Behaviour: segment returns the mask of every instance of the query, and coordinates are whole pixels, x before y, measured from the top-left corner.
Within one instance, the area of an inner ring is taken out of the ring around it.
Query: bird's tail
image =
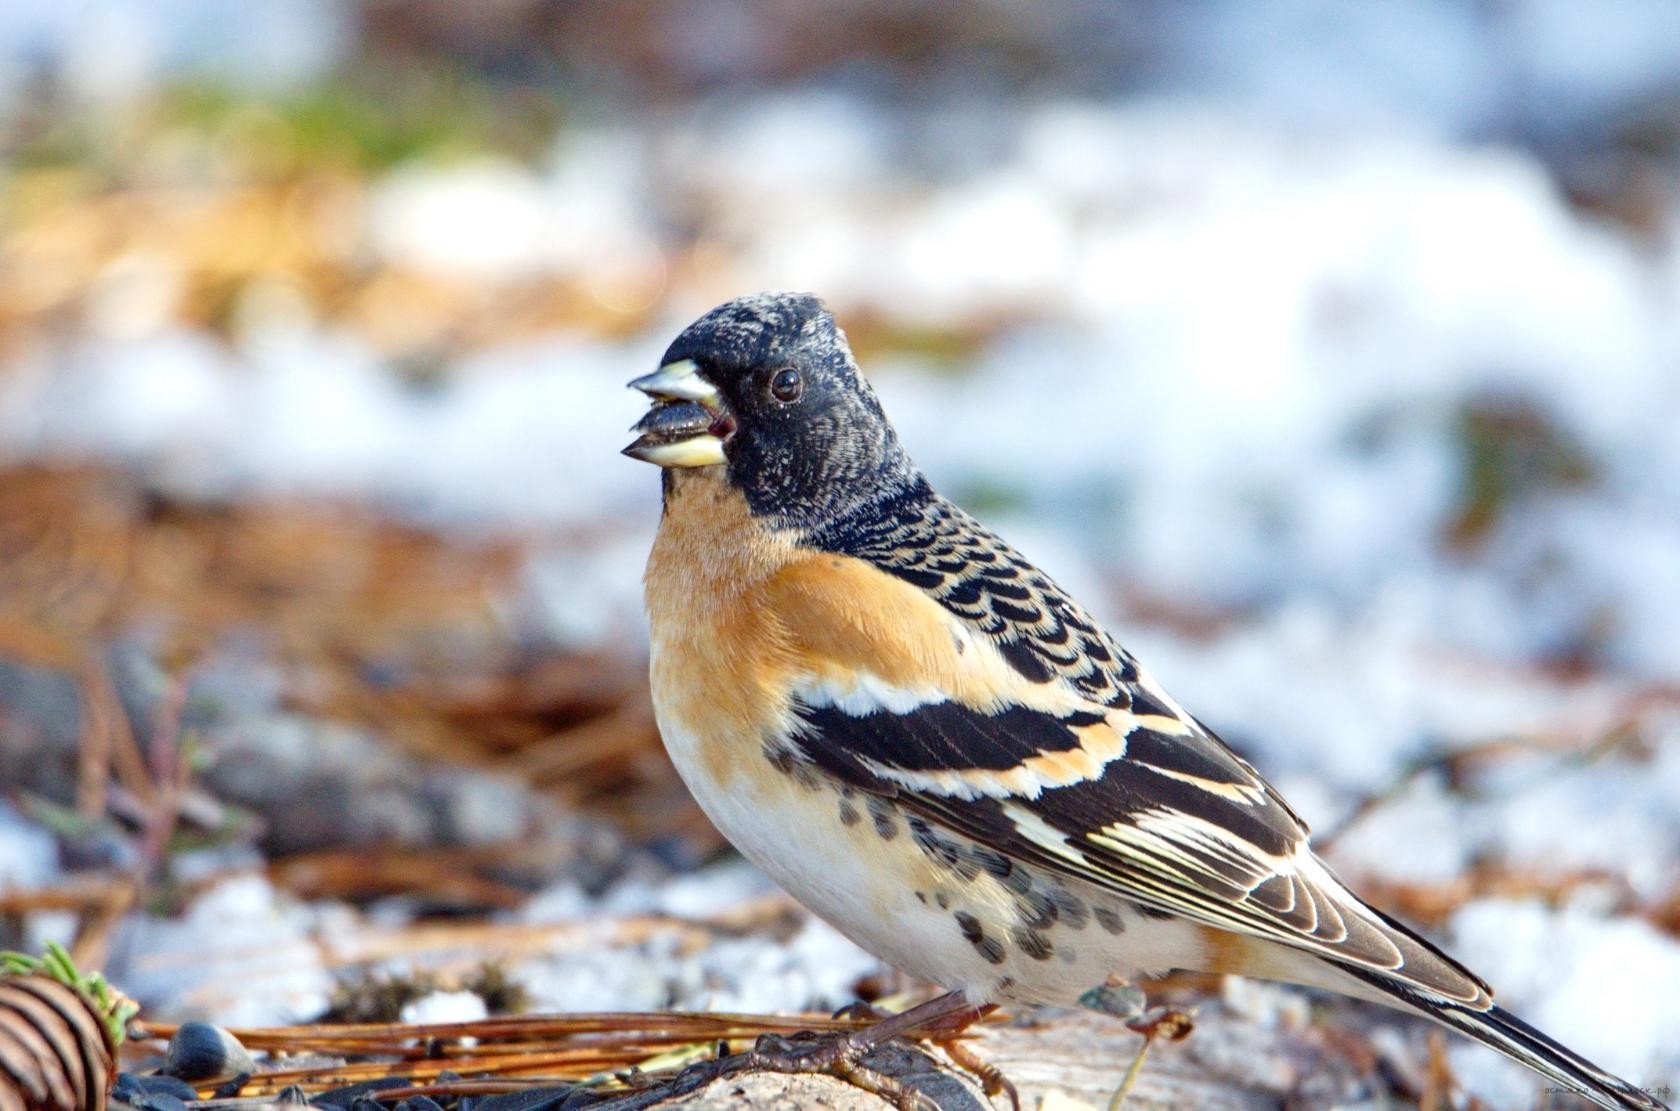
[[[1506,1010],[1491,1004],[1482,1009],[1446,1001],[1369,969],[1343,964],[1342,969],[1387,995],[1400,1008],[1420,1014],[1484,1044],[1551,1079],[1562,1087],[1612,1111],[1673,1111],[1667,1105],[1649,1093],[1626,1082],[1565,1047]]]

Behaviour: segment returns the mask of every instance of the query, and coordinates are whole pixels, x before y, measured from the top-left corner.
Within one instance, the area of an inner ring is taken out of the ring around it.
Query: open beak
[[[654,373],[632,380],[628,385],[651,396],[656,404],[631,430],[640,436],[622,451],[625,455],[663,467],[701,467],[725,462],[723,446],[736,424],[724,408],[717,389],[699,375],[697,365],[689,359],[667,364]]]

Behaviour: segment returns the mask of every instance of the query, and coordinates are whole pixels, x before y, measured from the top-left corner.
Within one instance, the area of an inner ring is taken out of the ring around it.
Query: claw
[[[984,1094],[989,1098],[1002,1094],[1006,1095],[1013,1111],[1022,1111],[1018,1092],[1013,1084],[995,1064],[985,1059],[971,1046],[953,1036],[945,1040],[934,1042],[955,1064],[980,1080]]]

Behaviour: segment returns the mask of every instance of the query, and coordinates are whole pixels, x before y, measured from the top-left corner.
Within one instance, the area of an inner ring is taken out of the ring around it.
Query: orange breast
[[[988,711],[1006,703],[1060,712],[1084,705],[1076,693],[1060,682],[1031,683],[1010,667],[987,638],[971,629],[918,588],[861,560],[800,547],[797,532],[775,529],[749,513],[745,500],[725,481],[720,468],[675,473],[644,581],[653,644],[652,684],[661,713],[681,723],[696,762],[715,780],[731,779],[740,763],[792,727],[791,691],[811,679],[847,682],[863,674],[900,689],[937,691],[938,695]]]

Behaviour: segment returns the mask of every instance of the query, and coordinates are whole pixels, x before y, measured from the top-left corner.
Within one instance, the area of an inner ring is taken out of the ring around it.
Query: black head
[[[808,294],[768,293],[732,300],[710,311],[685,329],[665,352],[659,372],[631,383],[661,401],[636,428],[646,434],[625,452],[666,467],[725,466],[729,481],[744,494],[753,513],[790,526],[815,527],[919,481],[874,393],[860,373],[842,332],[820,300]]]

